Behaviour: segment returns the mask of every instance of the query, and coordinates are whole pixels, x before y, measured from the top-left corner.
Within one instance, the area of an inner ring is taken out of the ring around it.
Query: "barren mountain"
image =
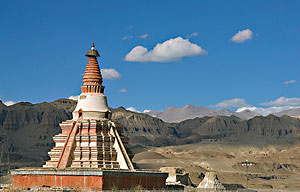
[[[220,116],[196,118],[183,121],[179,123],[167,123],[158,118],[146,114],[131,112],[121,107],[116,109],[112,109],[112,119],[120,123],[124,126],[124,134],[130,138],[130,146],[132,151],[139,152],[152,148],[167,146],[179,146],[189,144],[193,144],[199,146],[206,144],[213,145],[219,143],[237,146],[254,146],[260,148],[271,145],[291,145],[300,140],[300,119],[285,116],[279,117],[271,115],[266,117],[258,116],[248,120],[239,118],[235,116]],[[4,174],[9,168],[13,168],[27,166],[40,166],[49,158],[47,153],[53,146],[53,142],[52,137],[61,131],[58,124],[63,121],[72,118],[71,113],[75,106],[76,102],[72,100],[61,99],[53,102],[34,104],[24,102],[9,106],[0,103],[0,163],[1,173]],[[185,106],[191,111],[196,111],[199,109],[192,106]],[[223,114],[229,115],[228,111],[224,110]],[[214,151],[207,151],[210,155]]]
[[[247,109],[242,111],[236,113],[238,113],[237,117],[244,118],[242,119],[247,119],[252,118],[256,116],[260,116],[260,114],[250,110]]]
[[[283,111],[276,113],[274,113],[274,115],[279,116],[287,115],[290,116],[300,116],[300,108],[295,108],[297,109],[292,109]]]
[[[259,114],[249,110],[242,111],[240,112],[236,112],[225,109],[221,110],[217,110],[209,109],[205,107],[201,106],[197,106],[191,105],[190,104],[183,107],[178,107],[172,106],[166,109],[161,112],[157,111],[153,111],[145,112],[145,113],[161,119],[165,121],[166,122],[180,122],[188,119],[192,119],[197,117],[201,117],[210,116],[208,117],[217,116],[229,116],[233,115],[240,118],[247,119],[251,118],[255,116],[260,115]]]
[[[122,107],[116,109],[112,109],[112,119],[120,123],[124,126],[124,134],[130,138],[130,142],[131,146],[137,145],[140,146],[160,146],[173,145],[177,143],[178,137],[177,133],[173,125],[165,122],[160,119],[151,116],[146,114],[141,113],[137,113],[129,111]]]

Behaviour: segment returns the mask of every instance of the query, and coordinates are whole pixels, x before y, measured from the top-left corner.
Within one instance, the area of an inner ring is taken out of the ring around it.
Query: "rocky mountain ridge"
[[[300,108],[294,108],[296,109],[292,109],[279,112],[273,114],[276,116],[280,116],[279,117],[284,115],[293,116],[300,116]]]
[[[209,117],[216,116],[229,116],[233,115],[240,118],[247,119],[251,118],[255,116],[258,116],[259,114],[249,110],[245,110],[240,112],[231,111],[227,109],[217,110],[210,109],[203,106],[196,106],[189,104],[183,107],[170,106],[170,107],[162,111],[148,111],[144,113],[148,114],[152,116],[159,118],[166,122],[175,123],[176,123],[189,119],[200,117],[211,116]]]
[[[233,115],[242,119],[248,119],[252,118],[256,116],[260,116],[260,114],[255,112],[248,109],[241,111],[237,112],[226,109],[218,110],[210,109],[203,106],[196,106],[189,104],[187,106],[181,107],[171,106],[168,108],[162,111],[153,111],[149,110],[144,113],[148,114],[152,116],[159,118],[166,122],[172,123],[176,123],[189,119],[193,119],[199,117],[203,117],[207,116],[211,117],[216,116],[231,116]],[[292,116],[300,116],[300,108],[298,109],[293,109],[275,113],[272,115],[279,116],[287,115]]]
[[[219,142],[232,143],[236,145],[245,144],[256,145],[260,143],[264,145],[293,142],[299,141],[300,119],[287,116],[279,117],[272,115],[266,117],[258,116],[248,120],[239,118],[235,116],[220,116],[196,118],[183,121],[179,123],[167,123],[158,118],[146,114],[131,112],[121,107],[116,109],[112,109],[112,120],[121,123],[124,127],[124,135],[130,138],[130,146],[133,151],[140,151],[144,148],[185,144],[202,142]],[[32,104],[27,102],[23,102],[10,106],[6,106],[0,102],[0,168],[2,168],[2,173],[8,170],[8,164],[13,168],[23,166],[40,166],[49,158],[47,153],[53,146],[53,142],[52,137],[61,131],[59,123],[72,117],[71,113],[76,105],[76,101],[65,99],[60,99],[53,102],[47,103]]]

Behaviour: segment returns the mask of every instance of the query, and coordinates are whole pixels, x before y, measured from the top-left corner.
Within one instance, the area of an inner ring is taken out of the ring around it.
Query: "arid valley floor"
[[[145,152],[138,153],[134,158],[139,167],[144,168],[158,169],[163,166],[171,166],[180,167],[189,172],[192,182],[196,185],[200,183],[200,173],[204,173],[208,171],[213,171],[217,172],[218,177],[222,183],[229,184],[241,184],[246,187],[246,168],[241,165],[244,160],[247,159],[251,162],[255,163],[255,165],[249,167],[249,188],[256,189],[273,189],[296,190],[300,190],[300,153],[299,155],[300,145],[284,146],[264,146],[260,147],[246,146],[237,146],[218,143],[220,144],[190,144],[179,146],[170,146],[166,147],[152,148]]]

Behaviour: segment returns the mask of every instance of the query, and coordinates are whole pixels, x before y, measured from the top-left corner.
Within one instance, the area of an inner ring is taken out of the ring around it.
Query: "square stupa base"
[[[99,191],[99,190],[122,189],[133,189],[137,187],[144,189],[165,189],[167,184],[165,184],[168,174],[164,173],[146,170],[138,170],[134,171],[122,170],[116,170],[94,169],[90,168],[86,169],[80,168],[69,168],[62,170],[50,168],[19,168],[21,169],[12,170],[11,173],[13,177],[13,186],[18,189],[39,188],[45,187],[62,188],[66,187],[70,188],[79,189],[94,190]]]

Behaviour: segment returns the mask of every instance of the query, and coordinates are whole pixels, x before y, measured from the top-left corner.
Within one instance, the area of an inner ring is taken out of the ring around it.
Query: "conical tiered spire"
[[[102,77],[98,63],[97,58],[97,57],[101,57],[100,56],[97,50],[95,50],[95,46],[94,43],[93,43],[90,50],[87,52],[85,56],[89,57],[85,72],[83,79],[82,93],[88,93],[86,92],[97,93],[103,93],[104,89],[104,86],[102,86]]]
[[[83,84],[86,85],[102,85],[102,77],[98,63],[96,57],[90,57],[88,60],[87,67],[86,65],[85,73],[83,79]]]

